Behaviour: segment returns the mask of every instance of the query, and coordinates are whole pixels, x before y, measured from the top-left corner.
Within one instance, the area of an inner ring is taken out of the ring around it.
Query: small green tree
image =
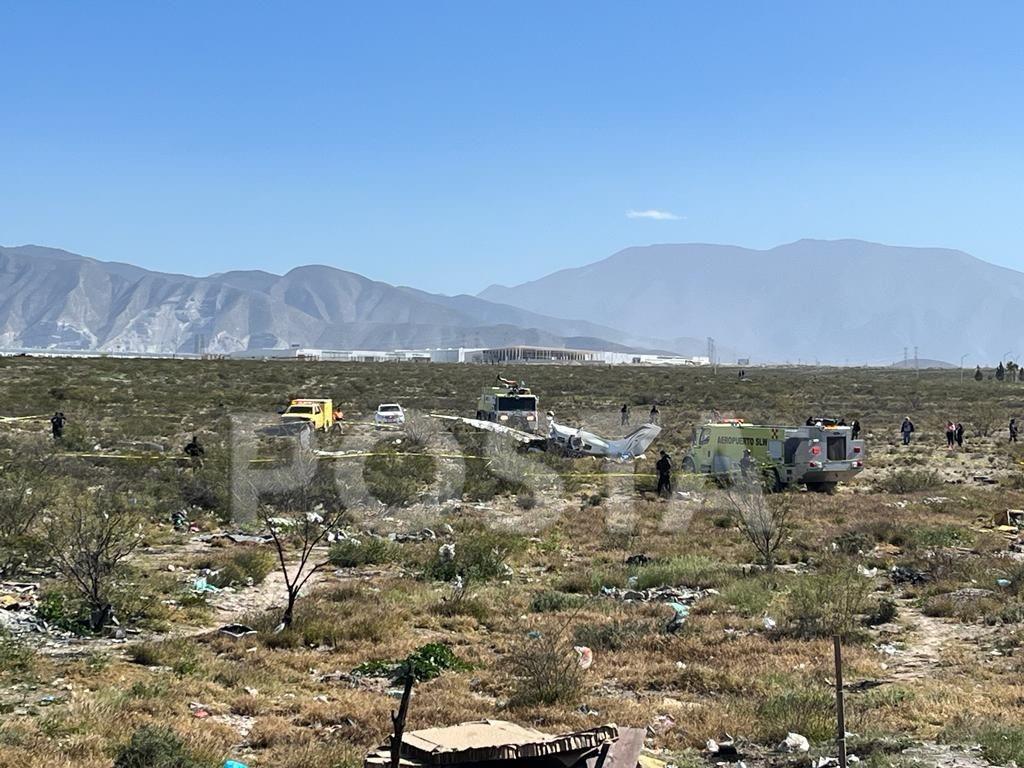
[[[113,613],[111,597],[115,581],[123,570],[125,561],[137,548],[141,540],[141,520],[128,507],[123,496],[115,492],[105,491],[81,491],[63,502],[51,520],[48,543],[51,557],[58,570],[83,601],[89,612],[89,627],[97,631],[107,624]]]

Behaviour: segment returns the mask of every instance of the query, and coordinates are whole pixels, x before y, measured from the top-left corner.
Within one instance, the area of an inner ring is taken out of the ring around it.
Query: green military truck
[[[840,481],[847,481],[863,470],[865,453],[865,441],[852,439],[852,428],[824,419],[802,426],[776,426],[754,425],[737,420],[706,424],[695,430],[689,452],[681,464],[685,471],[712,475],[724,479],[756,470],[773,490],[780,490],[791,485],[802,484],[812,491],[833,492]],[[751,453],[744,459],[747,450]]]
[[[497,385],[483,390],[477,404],[476,419],[495,422],[528,432],[536,432],[538,427],[537,398],[524,383],[508,380],[498,376]]]

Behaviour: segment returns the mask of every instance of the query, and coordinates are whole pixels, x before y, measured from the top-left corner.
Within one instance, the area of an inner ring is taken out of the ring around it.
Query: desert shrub
[[[578,609],[585,604],[585,599],[578,594],[563,592],[555,590],[547,590],[534,595],[530,604],[530,610],[537,613],[550,612],[555,612]]]
[[[509,702],[512,707],[558,704],[569,705],[577,702],[582,694],[584,674],[578,663],[578,656],[565,638],[564,631],[540,632],[518,644],[506,659],[506,667],[513,679],[513,692]]]
[[[343,540],[336,543],[330,548],[330,561],[332,565],[349,568],[370,565],[379,565],[393,561],[398,556],[398,546],[386,539],[375,537],[368,537],[359,541],[351,540]]]
[[[874,606],[867,614],[864,619],[865,626],[876,626],[892,622],[897,618],[898,610],[896,603],[890,598],[884,597],[877,601]]]
[[[836,550],[842,554],[849,556],[855,556],[863,552],[868,552],[873,549],[874,543],[867,534],[861,531],[846,531],[838,536],[834,541]]]
[[[429,578],[442,581],[450,581],[457,576],[471,582],[492,580],[508,574],[506,562],[509,557],[524,548],[524,540],[516,535],[484,528],[467,530],[457,537],[454,546],[454,553],[449,556],[441,547],[427,564],[425,571]]]
[[[518,494],[516,498],[516,503],[517,507],[525,511],[533,509],[537,506],[537,500],[535,495],[532,491]]]
[[[683,586],[693,588],[709,588],[719,586],[728,578],[731,569],[726,564],[701,555],[682,555],[666,561],[659,561],[640,567],[637,572],[636,586],[640,589],[663,586]]]
[[[825,742],[835,736],[834,694],[828,689],[823,687],[795,686],[769,694],[758,707],[758,716],[763,733],[761,737],[764,741],[776,743],[784,739],[789,732],[795,732],[805,736],[810,742]]]
[[[950,722],[940,734],[940,740],[949,743],[975,743],[980,745],[985,759],[994,765],[1024,764],[1024,728],[1018,723],[1011,723],[1000,720],[963,715]]]
[[[439,676],[446,671],[466,671],[473,667],[463,660],[445,643],[430,643],[419,647],[402,660],[398,661],[372,660],[359,665],[353,670],[354,674],[373,676],[386,676],[396,680],[405,680],[410,674],[419,682],[429,681]]]
[[[627,621],[615,619],[607,622],[581,624],[575,627],[573,634],[574,644],[588,647],[596,651],[617,651],[633,647],[639,644],[644,637],[659,635],[661,628],[653,622],[640,621],[633,619]]]
[[[400,452],[390,447],[374,455],[368,457],[363,467],[363,478],[367,488],[373,496],[383,503],[390,506],[404,506],[412,503],[436,475],[436,459],[429,455]],[[420,447],[410,442],[404,449],[413,451]]]
[[[216,556],[207,567],[216,572],[208,576],[208,582],[214,586],[219,587],[246,585],[251,578],[253,584],[261,584],[276,565],[273,554],[268,550],[253,546],[244,546],[224,555]]]
[[[621,566],[604,566],[589,569],[576,571],[564,575],[555,583],[555,589],[559,591],[574,594],[588,594],[595,595],[599,593],[602,587],[626,587],[628,576],[626,569]]]
[[[779,589],[779,580],[770,578],[740,578],[725,585],[716,599],[717,603],[726,605],[734,609],[741,615],[747,617],[759,616],[768,608]]]
[[[171,729],[160,726],[144,726],[134,732],[129,743],[119,750],[113,764],[113,768],[209,768],[209,766],[196,760],[185,747],[181,739]]]
[[[28,646],[11,636],[0,627],[0,674],[7,672],[28,672],[34,667],[35,656],[32,650]]]
[[[869,608],[869,597],[872,589],[870,580],[851,570],[845,570],[804,576],[795,582],[787,598],[782,630],[791,636],[801,638],[825,637],[838,635],[848,638],[855,637],[861,623],[860,618]]]
[[[140,665],[150,667],[168,667],[177,675],[183,677],[193,674],[199,671],[201,665],[199,652],[195,642],[186,638],[157,641],[146,641],[129,646],[127,652],[132,661]]]
[[[59,629],[78,634],[85,632],[88,626],[88,612],[83,602],[70,592],[60,589],[46,589],[40,595],[37,605],[37,615],[47,623]]]
[[[936,471],[921,469],[897,469],[886,476],[876,481],[876,485],[880,490],[895,494],[903,494],[933,490],[943,487],[944,483],[940,474]]]

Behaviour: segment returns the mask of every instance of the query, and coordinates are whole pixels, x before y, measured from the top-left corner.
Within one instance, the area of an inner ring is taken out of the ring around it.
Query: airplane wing
[[[644,453],[661,432],[662,427],[652,424],[642,424],[627,435],[620,439],[608,441],[608,455],[619,457],[637,457]]]
[[[545,442],[545,437],[515,429],[495,422],[465,417],[452,416],[437,414],[429,414],[430,417],[442,420],[460,422],[477,429],[491,432],[508,437],[525,445]]]

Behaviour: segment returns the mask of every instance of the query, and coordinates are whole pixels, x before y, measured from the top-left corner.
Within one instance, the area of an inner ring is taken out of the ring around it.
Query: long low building
[[[709,358],[577,349],[523,345],[511,345],[491,348],[449,348],[406,350],[334,350],[298,346],[282,349],[254,349],[232,353],[229,357],[242,359],[356,362],[426,362],[441,363],[514,364],[528,363],[610,365],[709,365]]]

